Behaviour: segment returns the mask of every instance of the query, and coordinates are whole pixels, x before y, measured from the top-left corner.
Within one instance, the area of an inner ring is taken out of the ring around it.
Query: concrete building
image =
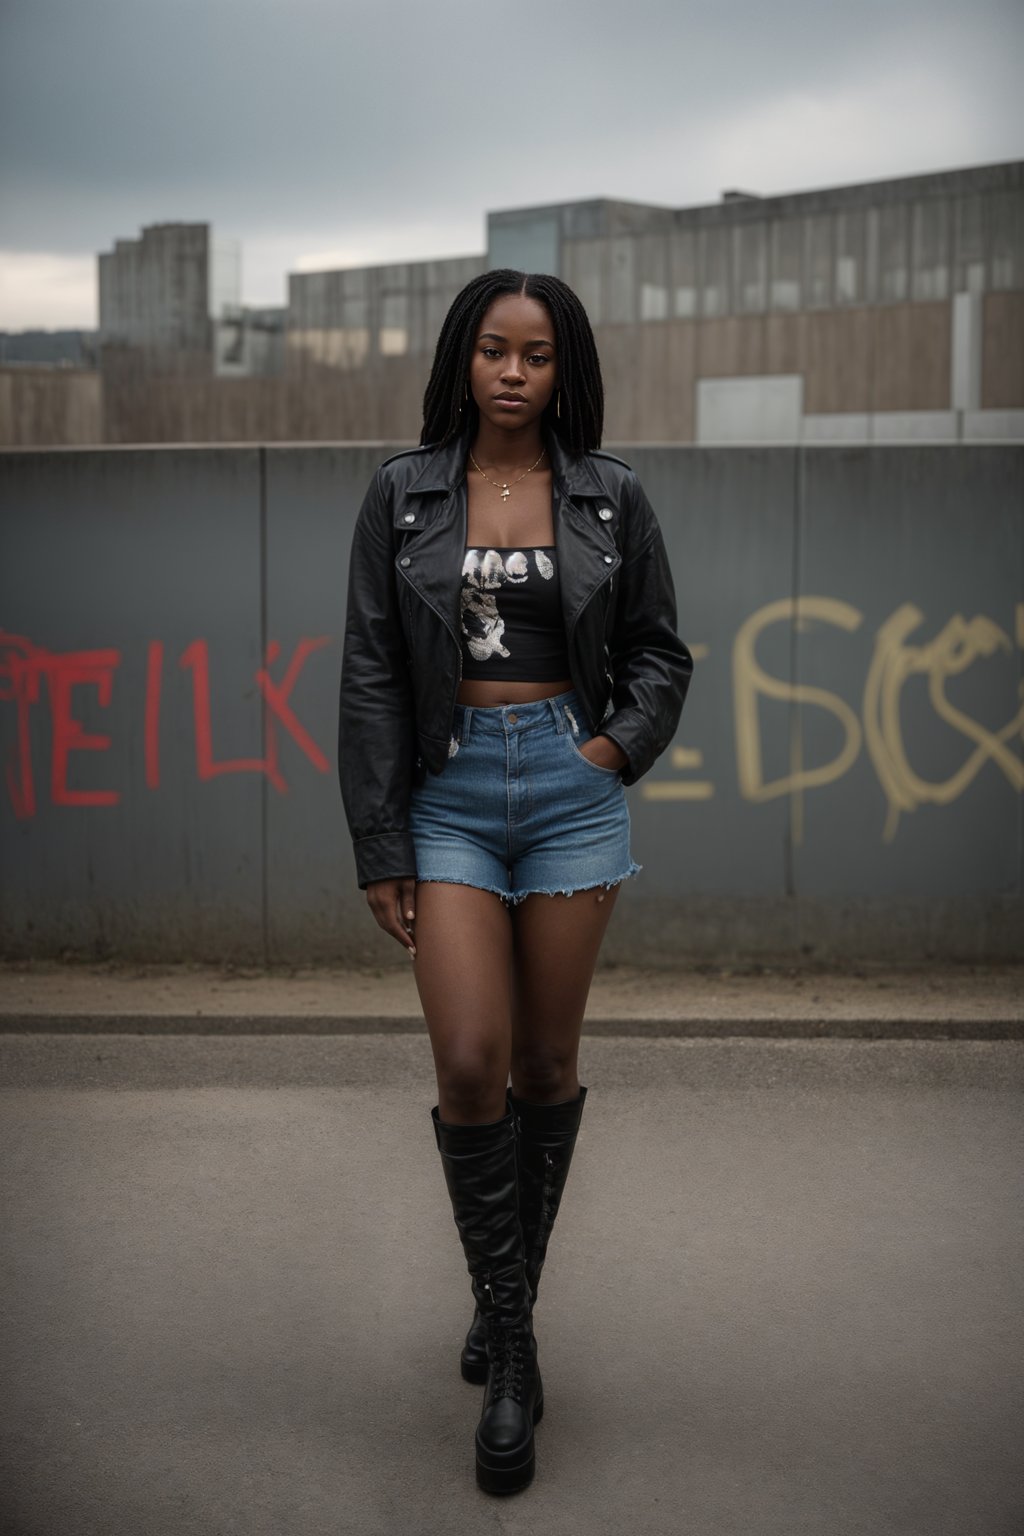
[[[441,323],[453,299],[465,283],[488,267],[485,255],[320,272],[289,274],[286,367],[293,418],[302,436],[320,439],[419,438],[423,394]]]
[[[117,239],[113,251],[98,255],[100,345],[108,357],[123,350],[143,359],[146,371],[156,373],[190,371],[217,376],[276,373],[282,371],[284,308],[253,308],[241,304],[241,248],[239,240],[215,235],[207,223],[165,223],[143,227],[139,239]]]
[[[103,441],[116,442],[248,440],[287,435],[280,379],[284,358],[285,309],[245,307],[241,302],[241,246],[235,238],[215,237],[209,223],[175,223],[145,226],[137,240],[116,240],[113,251],[98,256]]]
[[[210,226],[204,223],[165,223],[145,227],[138,239],[116,239],[113,251],[98,256],[99,312],[101,345],[105,348],[126,347],[145,349],[150,367],[179,367],[185,357],[208,358],[211,353],[211,327],[219,301],[239,302],[240,252],[212,238]]]
[[[214,236],[208,223],[156,223],[98,257],[100,374],[88,411],[42,398],[68,385],[0,367],[0,442],[44,442],[66,422],[80,443],[95,417],[102,442],[418,439],[424,389],[443,315],[462,284],[488,267],[509,266],[560,275],[579,292],[595,329],[606,385],[606,438],[609,442],[820,443],[887,441],[1024,440],[1024,160],[768,197],[751,190],[726,190],[718,203],[681,208],[603,199],[493,211],[487,217],[487,251],[445,259],[289,274],[286,307],[243,306],[239,242]]]
[[[224,303],[214,321],[214,372],[217,377],[273,377],[283,373],[285,357],[284,345],[287,310],[284,306],[263,307]]]
[[[678,209],[603,199],[489,213],[487,256],[289,276],[288,367],[303,375],[332,373],[360,381],[361,412],[380,436],[417,436],[420,399],[444,307],[443,294],[485,267],[510,266],[560,275],[578,292],[594,325],[605,375],[608,438],[636,442],[830,442],[1024,437],[1024,161],[775,196],[728,190],[717,204]]]

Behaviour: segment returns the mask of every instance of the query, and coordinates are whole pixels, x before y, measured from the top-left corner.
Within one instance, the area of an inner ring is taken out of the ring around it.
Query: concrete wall
[[[678,956],[750,955],[991,958],[1024,956],[1022,690],[1024,650],[1024,447],[619,448],[636,466],[665,529],[678,589],[681,633],[695,651],[696,671],[677,742],[628,794],[641,877],[624,887],[604,957],[669,963]],[[12,451],[0,455],[0,868],[0,934],[8,954],[119,953],[137,956],[400,962],[398,947],[378,934],[355,880],[335,771],[336,696],[352,521],[385,444],[323,446]]]

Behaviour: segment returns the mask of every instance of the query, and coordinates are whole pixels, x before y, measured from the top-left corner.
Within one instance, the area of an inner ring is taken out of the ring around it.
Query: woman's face
[[[494,301],[486,311],[479,325],[470,367],[470,389],[483,419],[503,430],[519,429],[539,418],[558,384],[557,357],[554,324],[544,303],[521,294],[505,294]]]

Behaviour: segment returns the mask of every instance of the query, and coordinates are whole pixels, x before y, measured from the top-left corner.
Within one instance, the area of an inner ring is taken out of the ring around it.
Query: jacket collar
[[[559,437],[546,426],[542,426],[542,433],[552,466],[553,477],[560,490],[569,495],[603,496],[606,489],[597,475],[590,454],[577,455],[567,450]],[[470,443],[470,433],[468,428],[444,444],[435,448],[423,469],[407,488],[406,494],[425,492],[450,492],[463,477]]]

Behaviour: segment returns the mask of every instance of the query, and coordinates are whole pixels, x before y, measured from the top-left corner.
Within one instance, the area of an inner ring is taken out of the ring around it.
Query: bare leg
[[[618,887],[575,892],[571,897],[534,894],[513,909],[514,948],[513,952],[511,1070],[513,1092],[520,1098],[539,1104],[561,1103],[579,1095],[577,1064],[582,1022],[597,956],[618,894]]]
[[[427,881],[417,883],[415,933],[416,944],[415,977],[431,1041],[437,1079],[439,1118],[449,1123],[492,1123],[505,1115],[510,1061],[510,968],[513,932],[509,912],[499,896],[470,886]]]

